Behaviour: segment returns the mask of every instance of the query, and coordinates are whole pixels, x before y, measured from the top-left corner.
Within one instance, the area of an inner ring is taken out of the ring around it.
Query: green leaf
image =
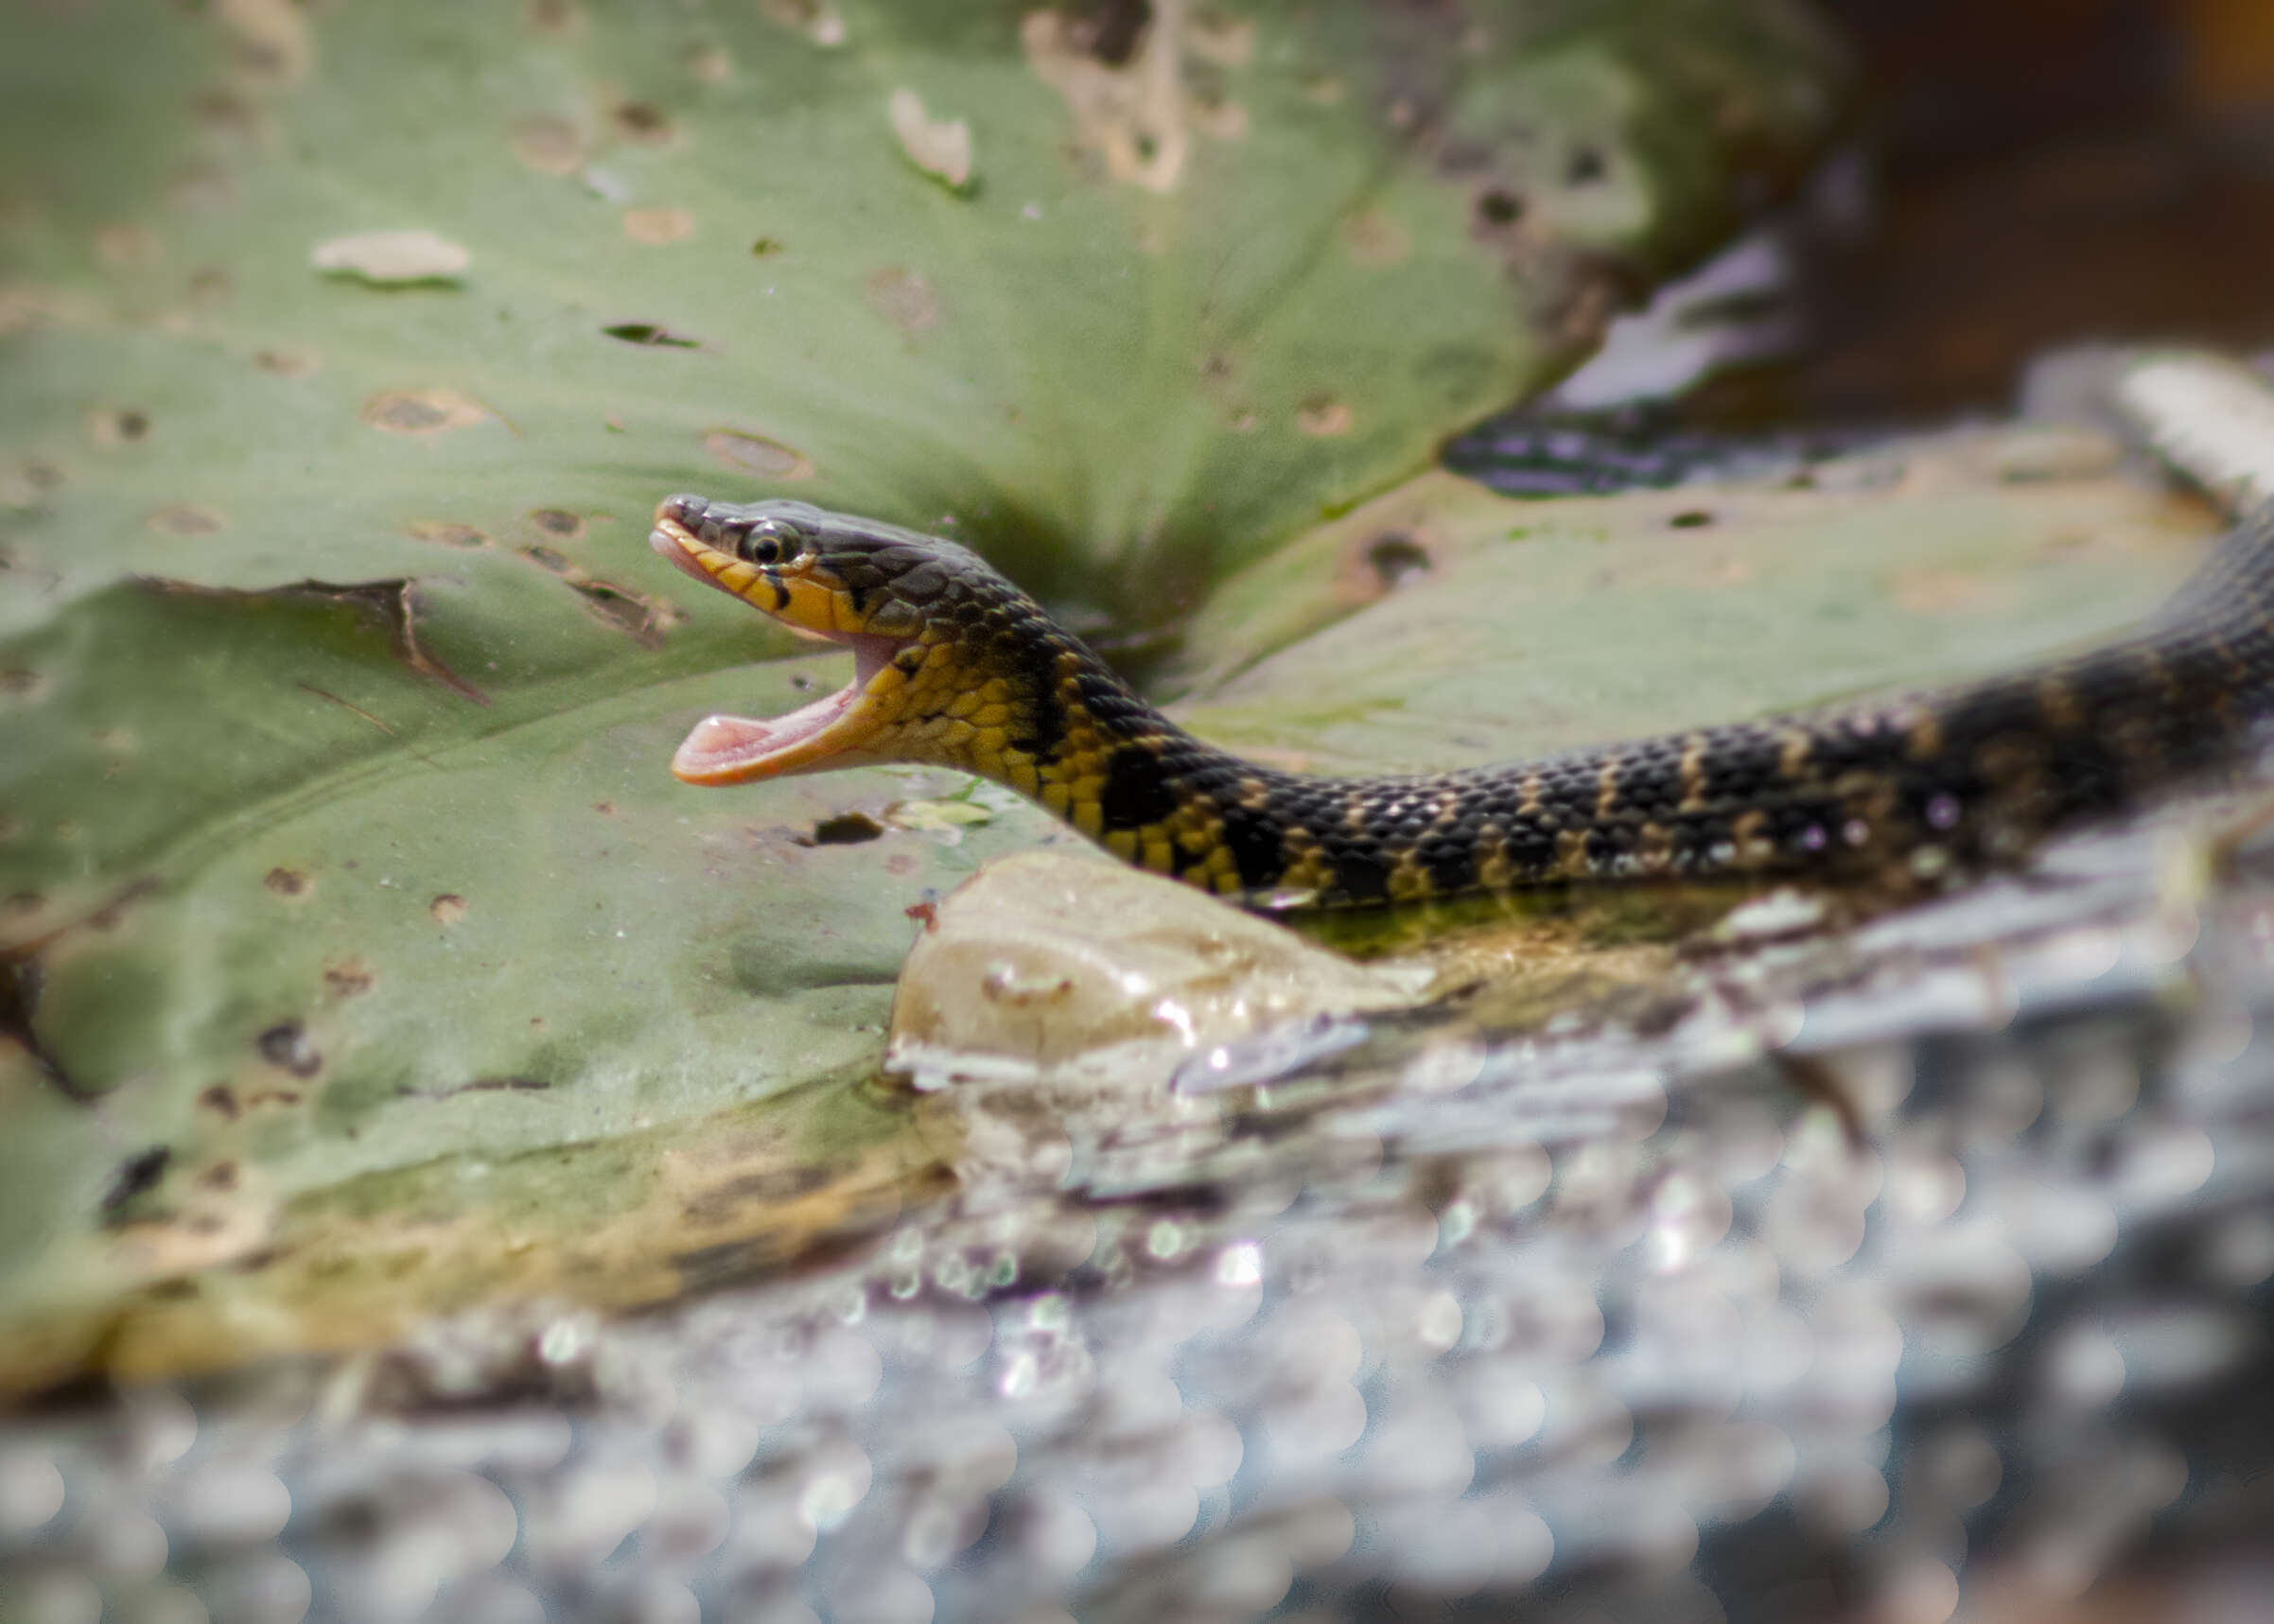
[[[1474,6],[1457,35],[1434,12],[1358,4],[1205,8],[1157,0],[1140,30],[1105,39],[1072,12],[927,0],[304,8],[283,0],[94,1],[0,17],[0,1302],[24,1324],[76,1324],[56,1361],[169,1281],[218,1291],[221,1264],[249,1271],[233,1302],[326,1244],[310,1228],[329,1193],[409,1178],[440,1157],[463,1170],[675,1131],[864,1073],[875,1051],[909,907],[1045,829],[1010,806],[982,823],[894,802],[958,787],[885,776],[791,782],[742,795],[690,791],[664,770],[673,742],[706,708],[782,709],[843,666],[787,659],[793,645],[737,604],[693,592],[642,545],[653,504],[672,489],[794,494],[971,537],[1091,627],[1157,628],[1224,572],[1423,466],[1445,433],[1558,374],[1590,344],[1619,293],[1696,256],[1729,220],[1729,198],[1791,176],[1829,123],[1833,54],[1793,0]],[[391,1278],[406,1304],[449,1296],[442,1249]],[[488,1212],[482,1179],[433,1174],[419,1199]],[[581,1188],[530,1176],[571,1221]]]

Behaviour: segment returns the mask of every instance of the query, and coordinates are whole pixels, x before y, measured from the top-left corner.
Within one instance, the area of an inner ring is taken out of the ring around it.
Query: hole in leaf
[[[1525,203],[1522,198],[1505,188],[1494,187],[1481,194],[1477,201],[1476,211],[1479,219],[1491,226],[1505,226],[1517,220],[1524,213]]]
[[[99,1202],[101,1212],[107,1215],[115,1215],[133,1198],[154,1187],[162,1178],[173,1153],[170,1146],[159,1145],[145,1150],[122,1162],[114,1172]]]
[[[1410,536],[1399,532],[1380,536],[1369,546],[1366,552],[1367,562],[1383,586],[1394,590],[1426,575],[1434,565],[1427,550]]]
[[[816,846],[860,844],[879,838],[885,832],[885,826],[866,812],[852,811],[817,821],[813,828],[811,844]]]
[[[323,1057],[310,1041],[302,1023],[297,1021],[289,1021],[272,1026],[262,1032],[256,1039],[256,1049],[266,1062],[303,1079],[312,1077],[322,1069]]]

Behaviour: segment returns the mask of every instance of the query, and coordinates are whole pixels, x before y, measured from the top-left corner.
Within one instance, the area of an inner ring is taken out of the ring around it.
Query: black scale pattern
[[[1306,889],[1316,906],[1364,905],[1392,900],[1392,873],[1418,866],[1436,896],[1574,881],[1744,873],[1876,872],[1926,847],[1965,866],[2006,857],[2057,826],[2125,806],[2155,786],[2231,763],[2274,700],[2274,512],[2264,511],[2230,533],[2202,569],[2138,635],[2056,664],[1930,692],[1577,751],[1533,762],[1426,777],[1336,779],[1261,769],[1181,733],[1099,666],[1085,673],[1083,703],[1110,734],[1153,741],[1116,751],[1105,802],[1107,830],[1156,824],[1187,801],[1216,814],[1246,887],[1265,894],[1286,882],[1303,832],[1321,849],[1331,873]],[[1205,856],[1178,851],[1179,871],[1200,868]],[[1244,804],[1257,779],[1267,788],[1260,807]]]

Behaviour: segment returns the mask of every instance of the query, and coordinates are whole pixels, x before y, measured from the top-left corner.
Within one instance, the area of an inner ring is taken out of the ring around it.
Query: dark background
[[[1857,125],[1872,180],[1867,230],[1843,246],[1822,250],[1812,276],[1810,337],[1793,362],[1726,376],[1706,389],[1691,408],[1704,420],[1811,422],[1907,419],[2008,404],[2026,361],[2053,346],[2088,340],[2202,341],[2252,353],[2274,347],[2274,0],[1823,0],[1857,43],[1866,79]]]

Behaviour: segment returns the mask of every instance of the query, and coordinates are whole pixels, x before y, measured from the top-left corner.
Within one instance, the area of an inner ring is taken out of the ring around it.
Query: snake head
[[[772,721],[714,714],[692,729],[673,759],[673,772],[687,783],[716,785],[889,760],[928,760],[959,766],[955,729],[941,720],[955,695],[949,677],[962,622],[977,612],[976,598],[1024,599],[974,553],[953,542],[781,498],[739,505],[677,494],[659,503],[649,540],[653,549],[689,576],[741,599],[794,631],[848,647],[854,656],[854,678],[846,690]]]

